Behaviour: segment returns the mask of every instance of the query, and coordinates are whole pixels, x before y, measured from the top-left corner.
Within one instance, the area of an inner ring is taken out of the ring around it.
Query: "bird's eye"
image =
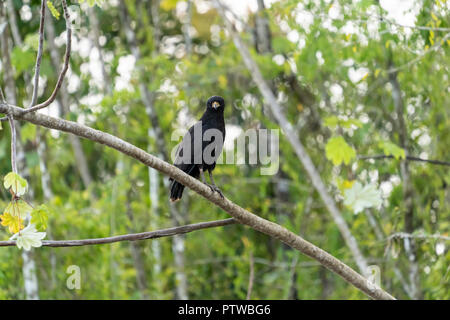
[[[215,101],[212,103],[212,107],[215,109],[217,109],[220,105],[220,103],[216,101]]]

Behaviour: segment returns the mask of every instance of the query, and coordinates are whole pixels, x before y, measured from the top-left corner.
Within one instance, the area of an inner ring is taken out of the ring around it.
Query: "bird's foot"
[[[215,185],[207,184],[206,182],[206,185],[213,191],[211,192],[215,192],[219,193],[219,194],[223,199],[224,197],[224,196],[221,190]]]

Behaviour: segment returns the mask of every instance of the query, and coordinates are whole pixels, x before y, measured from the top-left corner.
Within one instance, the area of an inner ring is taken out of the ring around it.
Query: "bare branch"
[[[397,232],[399,233],[395,233],[388,236],[387,241],[391,241],[393,239],[405,239],[409,238],[420,239],[434,239],[439,240],[450,241],[450,237],[438,234],[412,234],[404,232]]]
[[[61,71],[58,77],[57,83],[50,97],[44,102],[22,111],[23,114],[33,112],[46,107],[52,103],[55,99],[58,92],[61,87],[63,81],[66,73],[68,69],[69,65],[71,50],[71,36],[72,32],[71,28],[70,17],[67,6],[66,0],[62,0],[62,4],[66,25],[66,49],[64,59],[64,63]],[[40,28],[44,26],[42,25]]]
[[[394,297],[369,281],[351,268],[325,251],[277,224],[264,219],[237,205],[226,198],[222,198],[219,194],[213,191],[206,185],[185,173],[176,167],[113,135],[94,129],[78,123],[48,116],[40,113],[21,114],[23,109],[0,102],[0,113],[11,113],[17,119],[23,120],[37,125],[73,134],[110,147],[119,151],[126,155],[139,161],[145,165],[153,168],[181,183],[224,210],[239,222],[267,235],[277,239],[317,261],[369,296],[374,299],[395,299]]]
[[[145,240],[173,236],[179,234],[184,234],[203,229],[225,226],[238,223],[234,218],[193,224],[147,232],[137,233],[101,238],[88,239],[76,240],[52,240],[42,241],[42,246],[53,247],[68,247],[94,245],[107,244],[118,242],[127,241]],[[0,247],[14,246],[16,245],[16,241],[0,241]]]
[[[397,73],[397,72],[406,68],[419,61],[426,55],[431,52],[436,51],[446,42],[446,40],[450,38],[450,33],[447,33],[443,38],[434,45],[427,50],[426,50],[415,58],[404,64],[400,66],[396,67],[392,67],[387,70],[387,74],[392,74]]]
[[[2,89],[0,86],[0,98],[2,103],[6,103],[6,100]]]
[[[14,116],[13,118],[12,114],[8,113],[7,117],[9,120],[11,131],[11,161],[12,171],[15,173],[17,173],[17,169],[16,152],[16,130],[14,120]]]
[[[44,41],[44,35],[45,13],[45,0],[42,0],[41,3],[40,17],[39,38],[39,43],[35,67],[34,81],[34,85],[32,97],[30,104],[30,108],[36,104],[37,100],[38,91],[39,85],[39,77],[42,58],[43,49]]]
[[[432,160],[411,156],[406,156],[406,160],[412,161],[423,162],[439,165],[450,166],[450,162],[439,160]],[[367,160],[372,159],[376,160],[381,159],[392,159],[395,157],[391,155],[377,154],[379,155],[362,155],[358,156],[358,159],[363,160]]]

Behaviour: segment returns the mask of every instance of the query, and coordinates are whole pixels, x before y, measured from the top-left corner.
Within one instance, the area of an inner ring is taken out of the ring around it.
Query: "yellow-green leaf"
[[[9,203],[5,210],[5,214],[6,212],[15,217],[19,217],[24,218],[29,213],[33,210],[33,208],[23,200],[17,200],[19,201],[14,201]]]
[[[349,164],[351,160],[356,157],[356,151],[350,146],[346,142],[342,136],[337,136],[339,137],[334,137],[329,139],[327,143],[325,148],[326,152],[326,157],[333,162],[335,166],[339,165],[342,163]]]
[[[10,233],[14,234],[18,232],[24,228],[23,221],[24,219],[20,218],[22,217],[13,216],[8,212],[4,212],[4,214],[0,215],[1,223],[2,226],[7,226]]]
[[[60,16],[60,15],[59,11],[55,8],[52,2],[48,0],[47,3],[47,5],[50,11],[53,16],[54,17],[58,20]]]
[[[11,188],[15,195],[20,197],[21,196],[27,191],[28,185],[26,180],[16,173],[13,172],[9,172],[4,178],[4,186],[7,190]]]
[[[41,205],[31,211],[31,219],[30,223],[34,224],[37,230],[40,231],[45,231],[48,225],[47,223],[49,210],[48,209],[45,205]]]
[[[387,141],[381,141],[379,144],[379,146],[382,150],[383,148],[383,153],[388,156],[392,155],[395,159],[404,159],[405,157],[405,153],[404,149],[401,148],[395,144],[391,142]]]

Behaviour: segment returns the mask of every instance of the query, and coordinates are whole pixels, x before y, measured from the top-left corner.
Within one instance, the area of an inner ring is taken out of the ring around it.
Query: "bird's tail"
[[[176,181],[171,179],[170,192],[170,200],[173,202],[180,200],[182,196],[185,186],[180,183]]]

